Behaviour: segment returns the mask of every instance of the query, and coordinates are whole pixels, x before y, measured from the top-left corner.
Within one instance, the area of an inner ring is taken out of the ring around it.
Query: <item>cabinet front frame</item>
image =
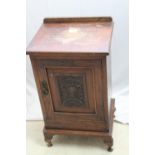
[[[54,111],[53,107],[48,98],[43,97],[41,90],[40,81],[40,74],[44,74],[40,72],[37,71],[41,69],[38,68],[38,61],[42,60],[47,62],[51,60],[70,60],[77,61],[86,63],[86,67],[94,67],[94,64],[99,67],[96,67],[97,71],[99,74],[99,79],[94,80],[99,81],[98,86],[97,95],[98,100],[100,100],[100,103],[97,103],[99,108],[98,110],[98,114],[97,115],[93,114],[92,115],[89,120],[87,116],[90,114],[80,114],[80,119],[78,119],[80,123],[77,124],[80,124],[81,122],[85,122],[87,126],[91,123],[93,124],[97,124],[98,127],[99,125],[99,130],[103,130],[108,130],[109,125],[108,122],[108,118],[107,111],[108,113],[107,107],[108,103],[107,102],[107,86],[106,67],[106,58],[105,56],[101,57],[86,57],[80,56],[82,57],[76,57],[70,56],[66,57],[59,55],[55,56],[48,56],[50,57],[44,56],[30,56],[36,81],[37,86],[42,108],[44,118],[45,122],[45,126],[49,128],[57,128],[56,126],[57,123],[61,124],[60,120],[64,121],[65,120],[69,120],[73,123],[78,117],[79,113],[73,115],[75,116],[71,118],[69,113],[64,114],[66,115]],[[93,128],[91,129],[93,130],[98,130],[98,129]],[[63,129],[64,125],[65,127],[65,122],[62,126]],[[66,118],[62,119],[62,116],[64,117]],[[88,62],[93,62],[92,64]],[[67,124],[66,122],[66,126],[70,124]],[[51,124],[54,124],[52,127]],[[81,66],[83,67],[83,63]],[[84,128],[81,130],[84,130],[85,126]],[[80,125],[79,128],[80,130]],[[62,128],[61,127],[57,127]]]

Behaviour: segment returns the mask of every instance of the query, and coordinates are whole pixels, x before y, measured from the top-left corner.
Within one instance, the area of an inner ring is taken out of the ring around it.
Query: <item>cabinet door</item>
[[[104,91],[106,93],[107,90],[103,90],[106,88],[106,82],[105,84],[106,76],[105,71],[101,59],[93,60],[84,60],[50,59],[36,59],[35,62],[37,69],[39,79],[38,79],[41,91],[41,97],[45,110],[46,115],[45,124],[47,128],[79,130],[106,131],[108,126],[107,122],[106,95],[104,95]]]

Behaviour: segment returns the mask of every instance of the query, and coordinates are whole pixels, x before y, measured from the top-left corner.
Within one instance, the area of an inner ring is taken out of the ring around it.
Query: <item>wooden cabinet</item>
[[[33,68],[38,91],[45,123],[44,131],[45,141],[51,146],[51,140],[53,135],[59,134],[91,136],[96,136],[101,137],[108,146],[108,150],[110,151],[113,144],[112,134],[112,130],[114,107],[114,99],[111,99],[109,89],[110,91],[110,78],[109,76],[110,70],[109,66],[110,62],[108,58],[112,31],[112,19],[109,17],[101,17],[97,18],[45,18],[43,24],[27,49],[27,54],[29,54]]]

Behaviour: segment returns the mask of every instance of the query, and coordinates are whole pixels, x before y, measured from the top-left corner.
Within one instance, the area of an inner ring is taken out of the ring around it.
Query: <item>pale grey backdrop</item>
[[[111,51],[112,59],[112,85],[113,95],[116,99],[116,120],[126,123],[128,122],[128,107],[129,103],[128,99],[129,87],[128,88],[129,82],[128,78],[129,70],[129,62],[128,57],[129,45],[129,29],[128,8],[128,0],[27,0],[27,45],[28,45],[40,26],[44,17],[56,17],[93,16],[111,16],[114,21],[114,27],[112,43]],[[42,115],[39,101],[35,84],[31,66],[28,56],[27,57],[27,85],[26,89],[27,99],[27,120],[38,120],[42,119]]]

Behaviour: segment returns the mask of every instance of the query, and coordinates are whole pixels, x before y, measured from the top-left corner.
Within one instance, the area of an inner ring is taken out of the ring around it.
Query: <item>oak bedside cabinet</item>
[[[114,104],[115,100],[110,97],[110,54],[109,55],[113,24],[111,17],[83,17],[81,18],[45,18],[41,27],[27,48],[27,53],[30,57],[37,87],[41,105],[45,125],[43,131],[45,140],[48,144],[48,146],[52,146],[51,140],[54,135],[72,135],[93,136],[100,137],[108,147],[108,151],[112,151],[113,140],[112,136],[113,120],[115,108]]]

